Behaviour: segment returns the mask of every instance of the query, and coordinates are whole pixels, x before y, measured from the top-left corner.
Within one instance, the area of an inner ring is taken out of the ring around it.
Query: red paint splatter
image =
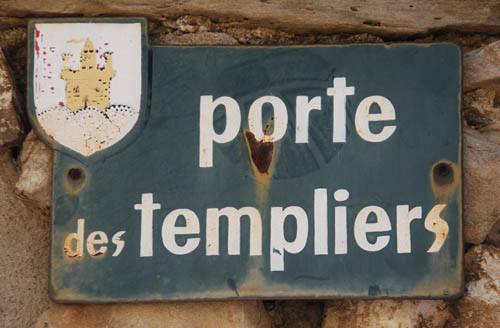
[[[40,49],[37,41],[35,41],[35,49],[37,57],[39,57],[39,51]]]
[[[59,101],[59,106],[64,107],[64,102],[63,101]]]
[[[50,87],[51,90],[54,90],[54,87]]]
[[[39,57],[39,53],[40,49],[38,42],[38,38],[39,38],[41,33],[40,32],[35,25],[35,48],[36,56]]]

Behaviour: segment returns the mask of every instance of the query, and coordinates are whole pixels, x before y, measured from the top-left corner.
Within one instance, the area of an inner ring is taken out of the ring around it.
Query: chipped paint
[[[80,53],[80,66],[77,70],[70,67],[70,62],[71,54],[63,54],[63,66],[60,76],[66,83],[65,90],[65,99],[66,107],[73,112],[85,107],[94,107],[98,109],[103,113],[110,104],[111,80],[116,75],[116,71],[112,66],[112,54],[108,52],[103,53],[104,64],[100,66],[96,61],[97,54],[99,50],[95,48],[90,38],[87,38],[83,47]]]
[[[426,216],[424,225],[427,230],[431,231],[435,234],[435,238],[432,244],[426,252],[433,253],[437,252],[440,250],[447,238],[449,230],[449,226],[447,222],[440,216],[441,212],[446,208],[447,204],[438,204],[433,207],[430,212]]]
[[[77,220],[77,227],[78,232],[68,234],[65,239],[63,249],[64,255],[68,258],[82,258],[84,253],[83,243],[84,219],[81,218]]]

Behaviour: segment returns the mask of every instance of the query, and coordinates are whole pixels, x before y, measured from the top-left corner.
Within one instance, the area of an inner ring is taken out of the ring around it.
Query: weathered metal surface
[[[106,52],[112,51],[115,76],[111,80],[110,103],[96,99],[98,113],[107,114],[110,107],[117,103],[137,110],[134,124],[127,126],[114,141],[85,151],[64,139],[78,131],[54,138],[40,118],[34,86],[36,61],[35,24],[58,24],[62,21],[39,21],[30,23],[30,80],[29,101],[31,117],[41,137],[57,150],[55,157],[51,273],[51,295],[58,302],[98,302],[236,298],[417,297],[448,297],[460,294],[462,283],[460,93],[461,74],[459,49],[450,44],[408,45],[357,45],[320,47],[219,48],[215,47],[147,47],[142,20],[124,19],[120,20],[96,20],[95,23],[141,24],[140,43],[140,92],[130,91],[141,98],[124,101],[123,93],[114,93],[124,70],[118,58],[129,55],[111,42]]]

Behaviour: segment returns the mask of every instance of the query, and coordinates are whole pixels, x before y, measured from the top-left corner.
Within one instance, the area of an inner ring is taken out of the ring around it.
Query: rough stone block
[[[40,328],[64,328],[68,327],[91,328],[99,327],[116,328],[161,328],[165,327],[174,328],[190,327],[195,328],[236,328],[271,327],[270,320],[261,302],[253,301],[232,301],[230,302],[178,302],[151,304],[94,305],[58,305],[54,304],[51,308],[41,315],[35,327]]]
[[[198,32],[206,32],[211,30],[213,25],[211,21],[206,17],[198,16],[185,15],[178,18],[171,26],[183,32],[187,32],[191,33]]]
[[[19,160],[21,168],[21,173],[16,184],[17,193],[31,201],[41,208],[47,209],[51,206],[52,198],[52,165],[53,151],[37,138],[32,130],[28,135],[23,144]]]
[[[495,245],[496,247],[500,247],[500,220],[497,221],[497,222],[490,231],[487,237],[486,241],[491,244]]]
[[[500,41],[496,41],[481,48],[470,52],[464,55],[463,61],[464,69],[464,88],[468,90],[481,87],[491,87],[496,84],[500,84]]]
[[[17,180],[17,170],[8,150],[0,151],[0,302],[0,327],[19,328],[32,327],[38,317],[48,306],[49,301],[47,296],[48,276],[49,228],[49,217],[41,212],[38,208],[32,207],[16,196],[14,184]]]
[[[500,184],[500,132],[494,131],[481,133],[475,130],[465,128],[463,136],[464,148],[464,200],[464,238],[466,243],[479,244],[483,242],[488,234],[500,217],[500,190],[498,187]]]
[[[480,245],[472,248],[465,254],[466,284],[466,290],[464,296],[458,301],[457,308],[457,319],[452,323],[452,327],[497,328],[500,322],[500,249],[490,245]]]
[[[431,328],[444,327],[445,324],[451,317],[447,304],[443,301],[439,300],[375,300],[373,301],[363,300],[361,301],[336,301],[327,303],[323,323],[323,328],[377,328],[381,327],[388,328],[395,328],[424,327]]]
[[[5,58],[1,49],[0,50],[0,147],[14,143],[19,139],[22,133],[22,129],[20,124],[20,120],[17,114],[14,98],[15,96],[14,85],[12,81],[6,59]]]
[[[316,328],[321,326],[323,311],[323,302],[317,301],[267,301],[269,302],[264,302],[265,306],[269,313],[274,327],[315,328]]]
[[[466,93],[463,98],[463,115],[469,125],[476,128],[483,128],[488,125],[500,122],[500,108],[495,106],[496,90],[480,89],[476,89],[476,90]]]
[[[74,0],[60,1],[56,0],[46,1],[42,7],[38,0],[3,0],[0,16],[12,16],[17,17],[49,15],[64,16],[76,15],[95,16],[115,15],[127,16],[145,16],[156,19],[167,17],[177,17],[188,13],[217,18],[221,20],[233,17],[244,25],[263,25],[297,31],[311,31],[361,33],[365,32],[391,36],[420,34],[438,30],[446,30],[496,33],[500,32],[500,20],[498,0],[482,0],[479,5],[476,0],[451,1],[447,0],[405,1],[387,0],[336,0],[296,1],[284,0],[260,1],[238,0],[185,1],[163,0],[130,0],[126,1],[104,0],[90,2]]]
[[[184,33],[186,34],[172,33],[163,35],[155,39],[155,43],[162,45],[234,45],[238,43],[236,39],[229,35],[224,33],[212,32],[200,32],[196,33]]]

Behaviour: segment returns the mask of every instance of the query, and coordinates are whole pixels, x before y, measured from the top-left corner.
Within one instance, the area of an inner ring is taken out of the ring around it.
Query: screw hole
[[[441,162],[437,164],[436,164],[433,169],[433,177],[435,182],[439,185],[443,185],[450,184],[453,180],[454,176],[452,167],[449,163]]]
[[[70,168],[67,173],[66,178],[66,184],[70,191],[73,192],[78,192],[84,184],[85,178],[85,174],[82,168]]]
[[[71,168],[68,172],[68,178],[73,181],[77,181],[83,178],[83,173],[81,169],[77,168]]]

